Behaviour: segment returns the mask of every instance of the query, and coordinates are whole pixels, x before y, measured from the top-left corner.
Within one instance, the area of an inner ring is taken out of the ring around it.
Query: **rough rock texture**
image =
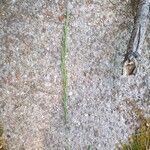
[[[0,36],[1,40],[0,55],[0,78],[1,76],[0,85],[1,90],[0,107],[1,119],[4,125],[5,133],[9,150],[87,150],[89,144],[96,150],[113,150],[118,142],[127,140],[128,135],[132,133],[136,124],[136,116],[126,101],[132,101],[136,103],[139,108],[143,109],[143,113],[148,116],[150,109],[149,105],[150,96],[149,94],[150,86],[150,28],[149,24],[137,74],[135,76],[123,77],[121,76],[122,63],[132,29],[133,23],[133,17],[129,5],[129,1],[113,0],[70,0],[68,7],[70,15],[69,34],[69,46],[67,56],[67,62],[69,81],[69,105],[68,124],[64,126],[62,102],[62,78],[60,66],[60,52],[64,21],[62,16],[65,10],[64,0],[0,0]]]

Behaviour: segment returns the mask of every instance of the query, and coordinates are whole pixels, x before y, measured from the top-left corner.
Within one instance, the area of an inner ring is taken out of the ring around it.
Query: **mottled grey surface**
[[[135,102],[139,108],[143,109],[144,114],[148,116],[149,110],[149,104],[150,74],[150,24],[147,32],[142,54],[140,58],[140,64],[136,76],[124,77],[121,76],[122,63],[132,29],[133,23],[133,18],[131,9],[128,1],[114,0],[100,0],[70,0],[68,7],[70,14],[68,45],[67,62],[69,81],[69,106],[68,123],[64,127],[62,103],[62,77],[60,67],[60,57],[61,41],[64,21],[62,16],[65,10],[64,1],[60,0],[0,0],[0,36],[1,40],[0,55],[1,98],[0,99],[0,107],[1,119],[4,124],[8,146],[10,150],[87,150],[89,144],[96,150],[113,150],[116,144],[120,141],[126,141],[129,134],[132,134],[134,128],[137,124],[135,115],[127,103],[128,100]]]

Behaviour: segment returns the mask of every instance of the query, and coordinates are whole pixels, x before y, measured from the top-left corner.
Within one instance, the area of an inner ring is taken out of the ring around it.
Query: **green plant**
[[[89,145],[88,148],[88,150],[92,150],[91,145]]]
[[[3,127],[0,121],[0,150],[5,150],[5,140],[3,136]]]
[[[121,144],[121,147],[117,149],[120,150],[150,150],[150,118],[145,118],[143,114],[143,111],[139,108],[135,102],[136,101],[131,100],[127,100],[127,102],[128,106],[132,108],[131,111],[132,109],[132,111],[135,115],[137,119],[137,120],[140,124],[138,129],[136,129],[135,133],[130,136],[132,137],[129,137],[129,141],[128,144]]]
[[[145,122],[140,125],[139,129],[137,129],[137,130],[129,139],[129,143],[127,144],[122,144],[121,148],[118,150],[149,150],[150,148],[150,122],[149,123],[148,120],[146,124]]]
[[[65,22],[63,32],[62,42],[61,55],[61,68],[63,80],[63,104],[64,114],[65,124],[67,120],[67,115],[68,111],[67,107],[69,106],[67,106],[68,94],[68,77],[66,63],[66,54],[68,46],[68,40],[67,42],[68,37],[68,33],[69,19],[69,15],[67,11],[66,10],[65,18]]]

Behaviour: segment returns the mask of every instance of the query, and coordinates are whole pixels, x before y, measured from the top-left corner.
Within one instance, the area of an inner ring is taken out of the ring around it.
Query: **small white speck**
[[[85,114],[85,117],[88,117],[88,114]]]
[[[16,1],[17,0],[12,0],[13,5]]]
[[[71,92],[69,92],[69,96],[72,96],[74,94]]]
[[[11,92],[7,91],[8,94]]]
[[[55,3],[58,3],[59,0],[55,0]]]

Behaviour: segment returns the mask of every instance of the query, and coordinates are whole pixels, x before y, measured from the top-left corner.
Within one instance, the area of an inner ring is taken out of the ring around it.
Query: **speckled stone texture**
[[[148,25],[148,29],[141,56],[137,74],[134,76],[124,77],[121,75],[122,63],[133,26],[133,18],[131,8],[128,1],[116,0],[70,0],[68,4],[68,9],[70,14],[68,44],[69,46],[66,59],[69,79],[69,102],[68,123],[64,126],[62,102],[62,76],[60,66],[60,53],[64,22],[63,15],[66,7],[64,0],[0,0],[0,58],[0,87],[1,91],[0,106],[1,119],[4,125],[6,140],[7,138],[8,149],[13,150],[87,150],[89,144],[95,150],[113,150],[119,141],[126,141],[128,137],[134,130],[134,128],[137,124],[137,120],[135,115],[126,101],[135,102],[138,107],[141,108],[147,117],[150,112],[149,96],[150,84],[150,25]]]

